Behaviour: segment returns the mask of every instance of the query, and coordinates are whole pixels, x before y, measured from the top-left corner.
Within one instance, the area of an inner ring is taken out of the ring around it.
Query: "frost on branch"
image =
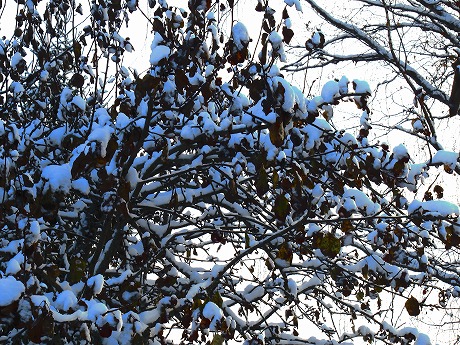
[[[145,74],[122,64],[122,56],[129,51],[122,29],[126,19],[137,12],[136,2],[118,3],[114,1],[91,4],[91,25],[75,28],[75,40],[65,41],[67,5],[47,2],[47,17],[23,17],[24,36],[0,45],[1,72],[6,84],[0,96],[0,211],[0,303],[2,340],[26,343],[113,344],[218,343],[321,343],[356,339],[406,342],[427,338],[415,329],[400,328],[385,318],[381,301],[389,295],[398,295],[410,316],[427,309],[420,295],[427,286],[438,290],[440,308],[459,296],[459,276],[450,269],[450,256],[436,256],[437,250],[455,251],[460,243],[459,208],[442,198],[442,186],[432,186],[431,199],[415,200],[411,191],[417,191],[433,165],[445,164],[453,167],[459,157],[447,151],[419,164],[412,163],[410,150],[402,145],[389,146],[371,140],[369,88],[366,82],[354,80],[354,92],[349,91],[347,77],[325,83],[319,96],[308,98],[282,75],[275,63],[285,58],[286,31],[279,33],[275,9],[261,5],[255,9],[263,12],[261,42],[253,58],[249,53],[250,34],[238,20],[227,33],[209,1],[190,1],[188,10],[168,6],[165,1],[149,3],[153,8],[151,53]],[[355,120],[361,131],[336,130],[331,113],[347,96],[362,103]],[[8,63],[20,47],[36,59],[24,71]],[[343,316],[351,320],[344,329],[335,326]],[[49,40],[38,40],[37,33],[42,26]],[[15,83],[28,86],[17,93]],[[286,6],[281,21],[289,19]],[[27,4],[17,6],[28,12]]]

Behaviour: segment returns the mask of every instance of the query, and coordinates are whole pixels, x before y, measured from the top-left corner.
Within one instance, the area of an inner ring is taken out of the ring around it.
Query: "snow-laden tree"
[[[439,150],[432,160],[413,163],[408,149],[396,142],[391,146],[369,141],[369,84],[360,80],[348,81],[347,77],[325,83],[320,96],[308,99],[284,78],[275,62],[288,60],[283,46],[295,35],[289,13],[301,9],[299,1],[289,1],[277,12],[264,1],[253,3],[260,32],[253,35],[237,17],[234,2],[190,1],[185,9],[170,6],[164,1],[148,1],[149,10],[132,1],[93,1],[89,10],[73,1],[18,1],[14,36],[0,40],[0,228],[0,339],[9,343],[94,344],[234,343],[259,344],[320,344],[351,343],[357,338],[372,341],[428,344],[429,337],[413,327],[401,327],[398,309],[404,320],[432,310],[442,310],[460,295],[458,250],[460,243],[459,207],[443,199],[443,188],[432,184],[422,200],[416,200],[413,193],[434,166],[443,165],[455,171],[459,154]],[[148,22],[153,33],[148,72],[138,74],[135,69],[123,65],[124,56],[134,48],[122,29],[134,17]],[[354,133],[335,129],[331,114],[342,101],[355,101],[359,130]]]
[[[307,37],[305,43],[294,49],[298,58],[283,67],[287,70],[299,72],[304,69],[330,67],[347,63],[371,65],[379,71],[373,78],[383,96],[376,99],[387,107],[378,114],[386,117],[385,121],[375,122],[375,126],[391,131],[395,128],[409,135],[428,146],[427,150],[457,150],[452,139],[455,135],[449,136],[446,142],[445,130],[459,125],[458,119],[460,100],[460,42],[458,33],[460,29],[460,2],[452,0],[358,0],[348,1],[344,4],[323,0],[306,0],[308,9],[317,13],[330,26],[325,26],[323,31],[310,27],[311,37]]]

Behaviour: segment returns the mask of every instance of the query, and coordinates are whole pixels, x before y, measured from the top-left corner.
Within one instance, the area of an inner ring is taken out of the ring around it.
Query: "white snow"
[[[60,191],[67,193],[70,191],[72,177],[71,174],[71,170],[69,164],[65,164],[61,165],[49,165],[42,169],[42,178],[46,181],[44,187],[45,191],[50,187],[52,192]]]
[[[107,312],[108,310],[106,305],[105,304],[93,299],[86,302],[88,306],[87,313],[87,319],[92,321],[95,322],[98,316]]]
[[[96,141],[100,143],[100,151],[101,157],[105,157],[106,155],[106,151],[108,143],[110,139],[111,133],[113,132],[113,128],[112,128],[108,126],[104,126],[104,127],[95,128],[88,137],[88,141]]]
[[[282,106],[283,110],[288,111],[286,112],[291,112],[295,104],[296,96],[296,95],[294,91],[289,82],[287,82],[284,78],[278,77],[273,77],[273,83],[275,87],[278,87],[278,83],[279,83],[283,86],[284,90],[284,102]]]
[[[425,178],[427,174],[426,172],[427,168],[426,164],[421,163],[423,164],[412,164],[411,163],[409,172],[407,176],[407,183],[408,181],[407,187],[409,190],[414,191],[417,189],[417,184],[418,180],[422,180],[423,182],[424,176]]]
[[[8,275],[8,277],[0,279],[0,306],[7,306],[11,304],[20,298],[21,294],[25,292],[25,287],[23,283],[19,281],[14,277]]]
[[[136,185],[139,181],[139,175],[137,171],[134,167],[130,167],[128,170],[126,177],[126,181],[129,182],[130,186],[132,187]]]
[[[343,203],[343,207],[348,211],[355,211],[357,208],[357,206],[354,200],[350,198],[347,198]]]
[[[24,92],[24,88],[21,83],[15,81],[11,83],[9,88],[13,93],[14,97],[19,97]]]
[[[271,44],[272,44],[273,50],[275,52],[279,54],[280,60],[282,62],[286,62],[286,55],[284,49],[281,35],[276,31],[272,31],[269,36],[268,39]]]
[[[75,96],[74,96],[71,102],[73,104],[80,109],[80,110],[85,111],[86,107],[86,102],[81,96],[77,95]]]
[[[416,340],[414,345],[430,345],[432,344],[430,339],[429,336],[423,333],[419,333],[417,336]]]
[[[354,89],[356,93],[371,94],[371,90],[369,85],[367,81],[360,80],[356,79],[353,80]]]
[[[43,81],[47,81],[49,76],[49,72],[45,70],[42,70],[40,74],[40,80]]]
[[[300,12],[302,12],[302,7],[299,0],[284,0],[284,1],[288,6],[293,7],[291,6],[295,5],[296,10]]]
[[[324,192],[324,191],[321,185],[320,184],[316,184],[314,188],[313,188],[311,192],[313,197],[318,198],[322,196]]]
[[[341,95],[346,94],[349,92],[348,89],[348,85],[349,81],[347,77],[346,76],[342,76],[338,83],[339,85],[339,91]]]
[[[159,45],[152,49],[150,57],[150,64],[153,65],[158,65],[159,62],[163,59],[167,59],[169,56],[171,51],[170,48],[164,45]]]
[[[81,192],[82,194],[87,195],[88,195],[90,191],[90,187],[89,182],[84,178],[82,177],[78,179],[73,181],[72,182],[72,188]]]
[[[399,146],[394,147],[393,151],[393,155],[394,159],[398,160],[398,161],[404,158],[408,158],[409,156],[409,154],[407,148],[402,144],[397,145]]]
[[[72,290],[65,290],[63,291],[57,295],[55,302],[54,301],[53,305],[55,308],[60,310],[67,311],[72,308],[72,309],[76,306],[78,301],[77,298]]]
[[[123,129],[128,126],[131,122],[131,121],[128,116],[121,112],[117,115],[116,124],[116,128],[119,129]]]
[[[331,81],[326,82],[323,87],[321,93],[321,97],[323,98],[324,102],[330,103],[334,101],[334,98],[338,95],[340,90],[339,83],[334,80],[329,80]]]
[[[207,66],[206,67],[205,72],[205,76],[208,77],[211,75],[214,70],[214,66],[213,65],[209,65]]]
[[[437,164],[444,164],[448,165],[451,169],[455,168],[459,158],[459,153],[444,150],[440,150],[435,153],[435,154],[431,160],[432,163]]]
[[[33,305],[38,306],[43,306],[47,305],[48,306],[50,305],[49,301],[47,297],[43,295],[31,295],[30,298]]]
[[[317,112],[318,110],[318,106],[323,103],[323,99],[321,96],[317,96],[308,101],[307,106],[308,113],[309,112]]]
[[[207,319],[211,320],[211,325],[210,323],[209,329],[212,331],[216,330],[216,323],[221,320],[223,316],[223,312],[222,311],[215,303],[211,302],[207,302],[203,309],[202,313],[203,317],[207,318]]]
[[[62,314],[53,308],[51,308],[51,313],[52,311],[54,321],[59,322],[67,322],[74,321],[79,319],[82,320],[86,320],[86,316],[87,314],[81,310],[77,310],[71,314]],[[96,320],[91,320],[94,321]]]
[[[107,279],[106,283],[108,286],[115,285],[119,285],[123,283],[128,277],[132,276],[133,272],[132,271],[128,269],[128,270],[122,272],[122,274],[118,277]]]
[[[61,126],[63,127],[58,127],[53,130],[52,131],[49,135],[48,138],[53,145],[55,145],[59,146],[61,143],[66,133],[66,129],[65,126]]]
[[[182,129],[180,134],[181,138],[188,140],[194,140],[195,138],[196,137],[201,134],[201,133],[200,129],[196,126],[184,125]]]
[[[374,332],[368,327],[364,325],[360,325],[358,329],[358,333],[361,335],[370,335],[372,338],[375,334],[375,332]]]
[[[94,114],[97,122],[100,126],[109,125],[111,125],[111,117],[108,112],[106,108],[101,107],[96,109]]]
[[[104,277],[100,274],[97,275],[92,277],[91,277],[88,279],[87,284],[88,286],[93,288],[93,293],[96,295],[100,293],[101,293],[104,283]]]
[[[13,69],[16,69],[18,64],[23,60],[23,59],[22,55],[18,52],[17,52],[11,57],[11,61],[10,64]]]
[[[265,293],[265,289],[261,286],[259,285],[255,286],[251,285],[248,285],[244,290],[244,296],[246,300],[246,301],[251,302],[262,297]]]
[[[7,266],[5,272],[6,275],[10,275],[9,274],[13,275],[17,273],[21,270],[21,264],[25,263],[24,262],[24,257],[21,251],[20,253],[16,254],[12,259],[11,258],[7,264]]]
[[[241,50],[248,46],[249,42],[249,35],[247,29],[243,23],[239,22],[238,22],[233,26],[232,31],[232,35],[234,43],[239,50]]]
[[[315,32],[312,36],[311,41],[312,39],[312,43],[316,46],[318,46],[321,42],[321,37],[319,33],[320,32]]]
[[[34,243],[38,241],[40,237],[40,226],[38,221],[34,220],[35,221],[30,222],[29,230],[26,237],[27,241],[29,244]]]
[[[363,111],[363,112],[360,119],[360,124],[362,127],[367,129],[370,128],[369,117],[369,115],[367,111]]]
[[[380,205],[371,201],[369,197],[363,192],[357,189],[349,189],[344,192],[343,196],[343,200],[352,199],[357,207],[361,210],[365,211],[365,214],[369,216],[376,214],[380,211]]]
[[[301,90],[295,86],[291,85],[291,87],[295,95],[295,102],[298,104],[299,110],[302,114],[307,112],[306,101],[305,97]]]
[[[297,298],[298,288],[296,282],[291,278],[289,278],[287,283],[289,290],[289,291],[294,298]]]
[[[425,201],[413,200],[410,204],[408,208],[408,213],[411,214],[419,211],[423,211],[430,214],[434,216],[440,216],[444,217],[452,215],[460,216],[460,211],[459,206],[447,201],[443,200],[433,200]]]
[[[20,250],[18,249],[23,246],[24,240],[25,239],[22,239],[18,240],[14,240],[10,241],[7,245],[1,248],[0,247],[0,252],[9,253],[16,253]]]

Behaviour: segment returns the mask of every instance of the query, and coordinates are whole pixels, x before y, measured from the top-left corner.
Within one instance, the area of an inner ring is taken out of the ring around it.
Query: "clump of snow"
[[[321,96],[325,102],[329,103],[333,102],[335,97],[339,94],[340,88],[339,83],[334,80],[329,80],[331,81],[326,82],[323,87],[321,92]]]
[[[22,55],[18,52],[17,52],[12,56],[10,64],[13,69],[16,69],[20,62],[24,60],[23,59]]]
[[[304,12],[302,11],[302,7],[299,0],[284,0],[284,1],[288,6],[293,7],[291,6],[295,5],[296,10],[300,12]]]
[[[207,302],[203,309],[202,313],[203,317],[207,318],[207,319],[211,320],[211,323],[209,327],[210,330],[213,331],[216,329],[216,323],[221,320],[223,316],[223,312],[222,311],[215,303],[211,302]]]
[[[77,95],[75,96],[74,96],[71,102],[72,104],[78,108],[83,111],[86,109],[86,102],[81,96]]]
[[[368,216],[374,215],[379,212],[381,208],[379,204],[374,202],[363,192],[357,189],[349,189],[344,192],[343,197],[344,202],[349,200],[354,202],[349,204],[350,210],[354,209],[354,205]]]
[[[302,114],[307,112],[306,101],[305,97],[301,90],[298,88],[292,85],[291,86],[292,90],[294,91],[295,97],[295,101],[298,105],[299,109],[298,108],[298,112],[300,111]]]
[[[100,274],[97,275],[92,277],[88,279],[87,284],[88,286],[93,288],[93,293],[96,295],[100,293],[101,293],[104,283],[104,277]]]
[[[116,128],[119,129],[123,129],[127,127],[131,122],[131,121],[128,116],[121,112],[117,115],[116,124]]]
[[[104,127],[95,128],[88,137],[88,141],[95,141],[100,143],[100,153],[101,157],[105,157],[107,152],[106,151],[108,143],[110,139],[111,133],[113,132],[113,128],[112,128],[108,126],[104,126]]]
[[[373,337],[375,336],[375,332],[374,332],[368,327],[364,325],[360,325],[362,326],[359,326],[358,331],[359,334],[365,336],[369,336]]]
[[[447,201],[443,200],[431,200],[422,202],[418,200],[413,200],[410,204],[408,208],[408,213],[412,214],[416,212],[421,212],[430,214],[434,216],[440,216],[445,217],[453,215],[458,216],[460,215],[460,210],[459,206]]]
[[[278,77],[273,77],[273,83],[275,87],[278,87],[278,83],[282,85],[284,89],[284,102],[282,105],[283,110],[287,111],[288,112],[292,111],[293,108],[295,104],[296,99],[296,95],[293,89],[289,83],[284,78]]]
[[[40,237],[40,227],[39,222],[35,220],[30,223],[29,229],[26,236],[27,242],[29,245],[38,241]]]
[[[363,128],[367,129],[371,128],[369,121],[369,115],[367,111],[363,111],[363,112],[360,119],[360,124]]]
[[[409,157],[409,154],[407,148],[402,144],[397,145],[399,146],[394,147],[393,151],[393,155],[394,159],[398,160],[404,159]]]
[[[132,271],[128,269],[128,270],[122,272],[122,274],[118,277],[111,278],[107,279],[106,284],[109,286],[115,285],[119,285],[123,283],[128,277],[132,276],[133,272]]]
[[[316,46],[318,46],[321,42],[321,36],[320,32],[315,32],[312,36],[311,41],[312,39],[312,43]]]
[[[49,72],[45,70],[42,70],[40,73],[40,80],[43,81],[47,81],[49,76]]]
[[[354,135],[348,132],[345,132],[342,137],[341,140],[342,143],[347,146],[351,147],[358,144],[358,142]]]
[[[82,194],[87,195],[88,195],[90,191],[90,187],[89,182],[84,178],[82,177],[78,179],[73,181],[72,182],[72,188],[81,192]]]
[[[48,137],[48,138],[52,144],[59,146],[61,143],[66,133],[66,129],[65,126],[61,126],[63,127],[58,127],[51,132]]]
[[[139,175],[136,169],[132,167],[130,167],[126,176],[126,179],[129,183],[131,187],[135,186],[139,181]]]
[[[341,95],[346,94],[349,92],[348,89],[349,80],[348,79],[346,76],[342,76],[338,83],[339,85],[339,91]]]
[[[164,45],[159,45],[152,49],[150,57],[150,64],[153,65],[158,65],[158,64],[161,60],[166,59],[169,57],[171,51],[170,48]]]
[[[21,264],[25,263],[24,262],[24,257],[22,253],[18,253],[12,259],[11,258],[7,264],[7,266],[5,272],[6,275],[13,275],[21,271]]]
[[[408,185],[407,183],[407,188],[412,191],[415,191],[417,188],[417,182],[420,180],[424,181],[423,180],[427,175],[427,171],[426,173],[427,168],[426,164],[421,163],[423,164],[411,164],[409,172],[406,179],[407,179]]]
[[[296,283],[293,279],[289,278],[287,283],[289,290],[289,291],[294,298],[297,298],[298,288]]]
[[[63,165],[49,165],[45,167],[42,171],[42,177],[45,181],[44,190],[51,188],[51,192],[61,191],[65,193],[69,192],[71,185],[72,176],[71,175],[71,170],[69,164],[65,164]]]
[[[65,290],[63,291],[57,295],[56,300],[53,304],[56,309],[61,309],[59,310],[67,311],[72,308],[73,309],[77,303],[78,302],[77,298],[72,290]]]
[[[318,106],[322,104],[323,103],[323,99],[321,96],[317,96],[308,101],[307,106],[308,113],[316,113],[318,110]]]
[[[103,303],[97,302],[97,300],[90,300],[86,302],[88,306],[87,313],[87,319],[92,321],[95,322],[99,315],[104,314],[108,311],[108,310],[107,306]]]
[[[459,157],[459,153],[447,151],[445,150],[438,150],[431,160],[432,163],[437,164],[443,164],[447,165],[451,168],[454,169],[458,161]]]
[[[369,85],[367,81],[360,80],[356,79],[354,79],[353,82],[354,89],[356,93],[368,94],[371,95],[371,90]]]
[[[201,133],[200,129],[195,126],[185,125],[181,130],[180,137],[186,140],[194,140],[195,138],[196,137],[201,134]]]
[[[213,65],[209,65],[207,66],[206,67],[205,72],[205,76],[208,77],[212,74],[214,70],[214,66]]]
[[[13,93],[14,97],[18,97],[21,96],[24,91],[24,88],[20,82],[15,81],[10,84],[10,89]]]
[[[417,336],[416,341],[414,345],[430,345],[432,344],[430,339],[429,336],[423,333],[419,333]]]
[[[153,38],[151,46],[150,64],[153,65],[157,65],[162,59],[170,57],[169,56],[171,51],[169,47],[159,44],[164,41],[161,35],[157,32],[155,32],[154,38]]]
[[[251,285],[248,285],[244,290],[244,294],[246,301],[251,302],[262,297],[265,293],[265,289],[261,286],[259,285],[255,286]]]
[[[164,40],[162,36],[157,32],[155,32],[154,37],[151,44],[151,50],[152,50],[157,47],[160,43],[164,42]]]
[[[239,50],[241,50],[247,47],[249,43],[250,40],[249,35],[247,29],[243,23],[239,22],[238,22],[233,26],[232,31],[232,35],[234,43]]]
[[[101,126],[102,126],[109,124],[110,126],[111,122],[111,117],[108,112],[106,108],[101,108],[103,107],[96,109],[94,114],[96,122]]]
[[[318,198],[322,196],[324,192],[324,191],[321,185],[320,184],[316,184],[314,188],[313,188],[311,192],[313,197]]]
[[[0,306],[7,306],[11,304],[20,298],[21,294],[25,292],[25,287],[23,283],[17,280],[13,276],[8,276],[8,277],[0,279]]]
[[[286,56],[282,42],[283,40],[280,34],[276,31],[272,31],[269,36],[268,39],[269,41],[272,45],[273,51],[279,55],[281,63],[282,62],[286,62]]]
[[[33,305],[38,306],[45,306],[45,305],[49,306],[50,304],[50,303],[47,297],[43,295],[31,295],[30,298]]]

